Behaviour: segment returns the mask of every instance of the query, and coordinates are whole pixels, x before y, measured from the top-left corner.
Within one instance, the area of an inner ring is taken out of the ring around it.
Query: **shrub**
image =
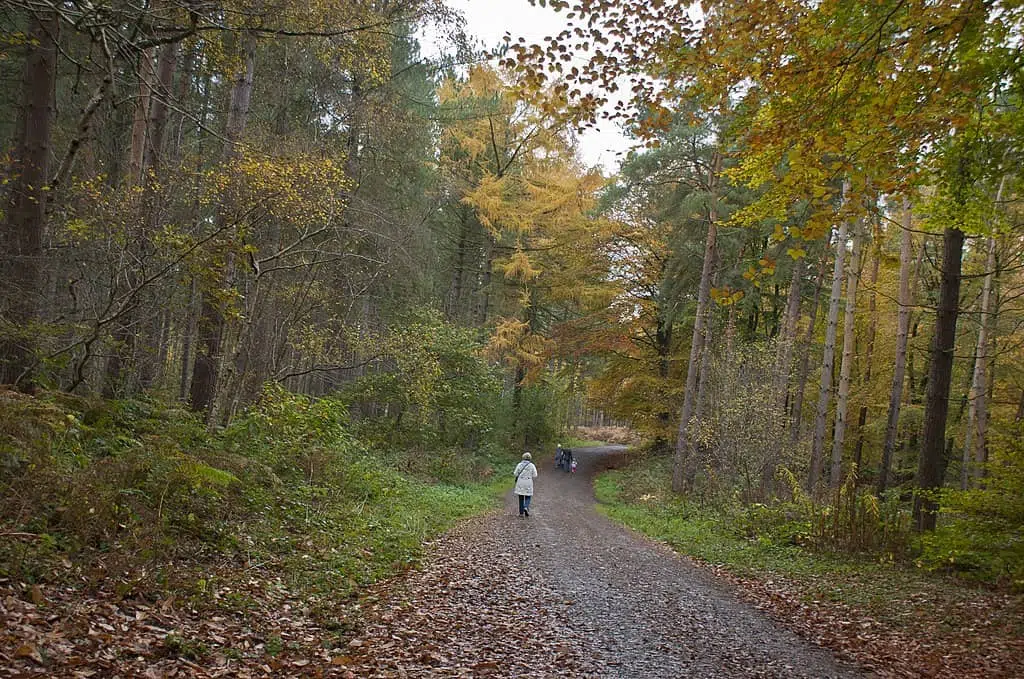
[[[1015,431],[993,433],[990,443],[991,460],[981,486],[970,490],[948,490],[941,494],[940,524],[935,532],[922,538],[919,565],[931,569],[951,570],[981,580],[1006,583],[1018,589],[1024,589],[1024,501],[1024,449]]]

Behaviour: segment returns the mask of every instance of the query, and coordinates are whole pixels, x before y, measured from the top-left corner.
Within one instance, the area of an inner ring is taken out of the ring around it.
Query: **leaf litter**
[[[695,563],[596,514],[588,474],[560,475],[550,472],[540,480],[535,515],[523,521],[508,511],[467,520],[429,546],[422,567],[374,585],[326,613],[320,604],[291,590],[273,569],[236,568],[217,574],[206,601],[125,597],[66,578],[31,584],[0,579],[0,677],[67,677],[71,678],[280,677],[812,677],[1019,676],[1024,650],[1018,638],[995,635],[984,648],[971,644],[974,634],[948,645],[890,626],[854,609],[811,599],[792,582],[736,577],[719,567]],[[580,456],[582,473],[600,467],[601,451]],[[241,597],[244,607],[225,604]]]

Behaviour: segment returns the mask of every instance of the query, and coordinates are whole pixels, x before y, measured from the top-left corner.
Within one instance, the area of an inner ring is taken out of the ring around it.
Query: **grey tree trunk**
[[[872,366],[878,321],[877,300],[877,284],[880,267],[882,234],[880,227],[876,222],[873,240],[871,268],[869,276],[870,296],[868,308],[869,312],[869,326],[867,330],[867,335],[864,366],[860,382],[865,387],[869,387],[872,374]],[[865,440],[865,427],[867,422],[868,406],[866,402],[861,405],[857,426],[857,440],[853,462],[855,466],[858,482],[861,477],[863,448]]]
[[[153,56],[153,49],[145,49],[138,56],[139,60],[137,74],[139,80],[130,140],[130,145],[126,164],[127,170],[126,180],[129,185],[142,184],[145,169],[144,165],[147,145],[147,133],[149,129],[150,106],[152,95],[154,75]]]
[[[825,433],[827,424],[829,407],[832,395],[834,359],[840,301],[841,297],[847,234],[847,223],[845,219],[841,221],[836,240],[836,251],[832,282],[829,311],[823,355],[818,403],[812,445],[808,487],[812,491],[816,488],[821,476],[823,464]],[[843,185],[843,203],[846,204],[850,188],[848,179]]]
[[[695,406],[697,395],[697,382],[702,349],[705,341],[709,307],[711,282],[717,244],[717,217],[715,205],[715,184],[721,161],[720,155],[716,152],[712,161],[708,180],[709,196],[708,227],[701,278],[698,291],[697,306],[688,365],[684,397],[674,456],[673,481],[673,489],[677,492],[682,492],[692,487],[693,475],[695,471],[688,434],[689,425]]]
[[[960,482],[960,488],[966,490],[969,486],[971,477],[980,478],[981,464],[974,464],[974,443],[977,436],[978,451],[984,450],[987,424],[987,362],[989,321],[991,306],[992,288],[996,263],[996,240],[990,235],[987,243],[988,249],[980,310],[980,320],[975,355],[975,363],[969,395],[969,404],[967,424],[965,430]],[[984,458],[982,454],[977,462],[982,462]]]
[[[826,253],[822,253],[819,263],[809,315],[808,324],[803,342],[803,349],[797,374],[798,374],[791,413],[791,430],[790,441],[795,444],[801,437],[803,424],[802,411],[809,371],[811,350],[820,302],[821,293],[824,281],[827,262],[827,247]]]
[[[775,405],[780,411],[785,405],[789,384],[792,365],[793,347],[796,337],[796,327],[799,317],[801,294],[801,272],[803,268],[803,261],[794,261],[784,321],[777,346],[775,383],[773,389],[775,396]]]
[[[863,240],[862,228],[859,224],[855,229],[852,251],[847,274],[845,315],[844,320],[844,339],[833,436],[830,483],[833,488],[837,488],[842,482],[842,462],[847,424],[851,376],[854,359],[856,300],[859,278],[860,259]]]
[[[217,393],[217,381],[222,357],[225,322],[224,314],[212,297],[202,293],[201,309],[197,332],[198,336],[190,395],[190,407],[195,411],[204,411],[208,413],[208,421],[215,422],[215,416],[212,412]],[[247,122],[254,77],[256,42],[254,34],[247,32],[243,38],[243,57],[245,65],[231,87],[229,107],[224,136],[223,158],[228,161],[237,155],[237,145],[241,138]],[[218,212],[216,228],[224,229],[226,216],[222,209]],[[226,282],[231,280],[231,271],[225,271]],[[232,267],[229,261],[226,268]]]
[[[896,443],[905,371],[907,363],[907,352],[910,318],[911,293],[910,288],[911,262],[913,258],[912,212],[908,198],[903,198],[903,218],[901,242],[898,300],[898,313],[894,368],[888,411],[885,437],[877,487],[878,494],[882,494],[887,488],[888,478]]]

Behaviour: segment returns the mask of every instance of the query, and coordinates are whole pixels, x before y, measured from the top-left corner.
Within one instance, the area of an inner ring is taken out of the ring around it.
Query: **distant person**
[[[525,452],[522,456],[522,460],[516,467],[514,471],[515,481],[514,493],[518,496],[519,512],[520,517],[529,517],[529,508],[533,493],[533,480],[538,476],[538,471],[536,467],[532,462],[532,457],[529,452]]]
[[[560,443],[556,445],[555,460],[555,468],[557,469],[561,467],[563,459],[563,450]]]

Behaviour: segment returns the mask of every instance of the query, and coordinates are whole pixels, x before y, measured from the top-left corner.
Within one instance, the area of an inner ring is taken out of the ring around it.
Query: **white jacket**
[[[536,466],[530,461],[523,460],[515,468],[513,475],[518,477],[515,485],[514,494],[521,495],[532,496],[533,492],[533,479],[537,477],[538,473]]]

